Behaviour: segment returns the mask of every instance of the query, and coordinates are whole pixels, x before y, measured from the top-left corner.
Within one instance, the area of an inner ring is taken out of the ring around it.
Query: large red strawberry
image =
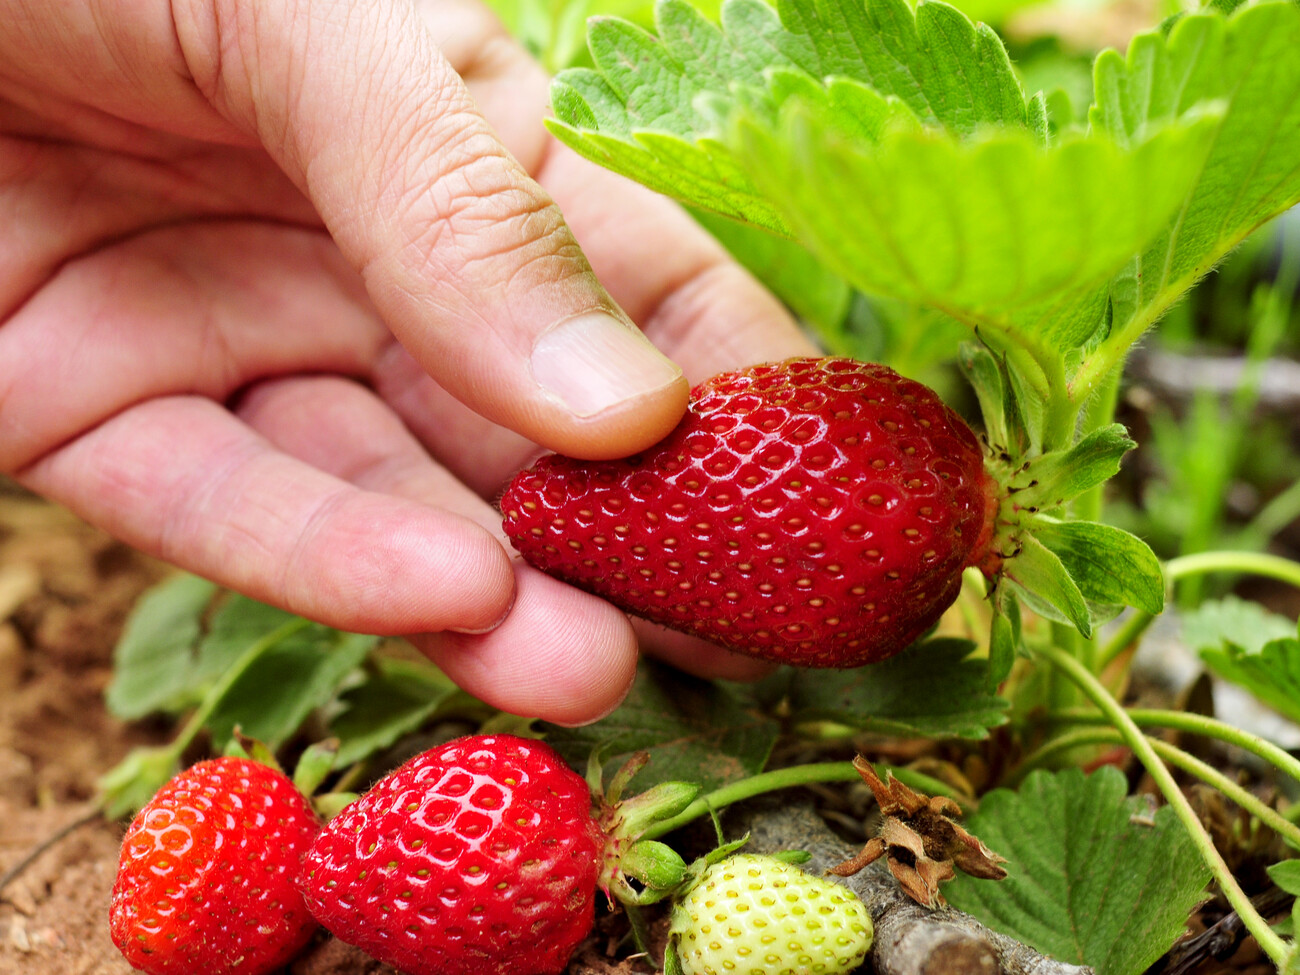
[[[969,427],[928,388],[879,365],[842,358],[798,358],[714,376],[693,391],[687,416],[666,439],[644,453],[623,460],[583,462],[552,454],[517,476],[501,498],[506,531],[527,561],[638,615],[752,655],[805,666],[844,667],[879,661],[903,649],[935,623],[958,594],[963,567],[996,563],[989,551],[998,504],[996,484],[984,473],[982,448]]]
[[[278,771],[248,759],[226,757],[200,763],[174,777],[141,809],[125,835],[110,911],[111,937],[131,965],[152,975],[259,975],[282,966],[302,948],[317,929],[295,884],[303,857],[321,824],[291,781]]]
[[[565,969],[572,951],[591,929],[604,840],[592,816],[592,799],[586,783],[546,744],[505,734],[457,739],[416,757],[382,780],[333,819],[317,838],[306,860],[302,882],[312,914],[337,936],[411,975],[552,975]]]

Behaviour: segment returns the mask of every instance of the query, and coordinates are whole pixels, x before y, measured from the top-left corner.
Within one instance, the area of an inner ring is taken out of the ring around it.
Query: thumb
[[[475,410],[549,448],[586,458],[629,454],[665,436],[684,411],[689,389],[680,369],[655,349],[601,287],[553,201],[503,147],[473,103],[463,83],[436,48],[411,3],[395,0],[173,0],[175,27],[186,67],[209,102],[233,124],[255,136],[311,199],[343,252],[364,277],[370,296],[389,327],[430,375]]]

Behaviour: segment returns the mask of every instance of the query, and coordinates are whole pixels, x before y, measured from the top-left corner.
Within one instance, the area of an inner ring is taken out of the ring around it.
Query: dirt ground
[[[60,508],[39,501],[0,480],[0,877],[6,874],[40,844],[67,826],[74,828],[22,871],[0,894],[0,973],[7,975],[128,975],[133,971],[109,941],[107,913],[122,828],[93,815],[90,802],[97,777],[121,759],[133,745],[164,741],[164,730],[123,724],[106,713],[101,696],[110,676],[111,651],[128,611],[142,590],[164,576],[168,569],[90,528]],[[375,975],[393,972],[343,945],[323,938],[289,970],[295,975]]]
[[[86,817],[96,778],[146,737],[140,729],[122,725],[106,714],[101,695],[110,675],[110,651],[127,612],[140,591],[162,576],[164,568],[90,529],[65,512],[0,484],[0,874],[6,873],[51,834]],[[40,857],[0,894],[0,971],[17,975],[124,975],[132,971],[109,941],[105,909],[115,870],[120,828],[95,818],[77,828]]]

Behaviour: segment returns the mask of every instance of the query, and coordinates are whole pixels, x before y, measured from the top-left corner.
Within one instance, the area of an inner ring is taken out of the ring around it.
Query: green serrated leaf
[[[1257,652],[1250,652],[1235,644],[1228,643],[1218,648],[1202,648],[1200,652],[1201,660],[1217,675],[1246,689],[1279,713],[1293,721],[1300,722],[1300,639],[1289,637],[1270,641]]]
[[[932,305],[1030,348],[1045,361],[1086,340],[1096,329],[1093,292],[1147,241],[1162,230],[1187,191],[1214,130],[1213,120],[1190,121],[1155,133],[1139,146],[1123,150],[1103,138],[1072,138],[1045,151],[1027,130],[1001,129],[964,142],[940,132],[890,132],[875,146],[851,141],[827,123],[824,109],[792,98],[772,125],[752,114],[743,115],[730,138],[757,188],[779,205],[793,234],[837,273],[865,292]]]
[[[831,272],[799,244],[736,221],[705,211],[696,211],[693,215],[733,256],[801,318],[820,332],[830,332],[839,328],[849,308],[851,290],[845,281]]]
[[[329,733],[340,740],[334,767],[344,768],[394,744],[399,738],[425,725],[442,707],[461,693],[451,681],[431,665],[382,658],[377,660],[363,682],[345,692],[340,698],[341,711],[330,722]]]
[[[1018,493],[1017,502],[1021,507],[1051,508],[1058,506],[1106,482],[1118,472],[1123,456],[1137,446],[1121,424],[1113,424],[1093,431],[1068,449],[1039,456],[1014,483],[1027,485]]]
[[[1060,612],[1068,622],[1075,626],[1084,637],[1091,637],[1092,614],[1084,595],[1059,556],[1050,550],[1032,534],[1022,536],[1020,552],[1004,564],[1006,574],[1023,588],[1027,594],[1042,600]]]
[[[1064,962],[1092,965],[1099,975],[1140,975],[1182,934],[1191,911],[1203,899],[1210,872],[1170,809],[1159,808],[1148,826],[1144,801],[1127,797],[1127,782],[1117,769],[1107,766],[1086,777],[1078,768],[1054,774],[1034,771],[1016,793],[999,789],[982,798],[979,810],[967,817],[966,827],[992,849],[1008,859],[1009,877],[1000,881],[983,881],[960,875],[944,888],[953,905],[976,916],[984,923]]]
[[[200,697],[203,680],[196,667],[194,648],[200,637],[202,618],[217,590],[214,584],[192,575],[182,574],[168,579],[146,592],[134,606],[114,651],[114,673],[106,693],[107,706],[116,717],[128,720],[136,719],[157,711],[181,709]]]
[[[1288,893],[1300,896],[1300,860],[1292,859],[1273,864],[1266,869],[1271,880],[1280,888]]]
[[[991,692],[988,661],[970,656],[974,646],[969,641],[943,638],[921,643],[885,661],[846,671],[784,668],[760,685],[760,695],[769,700],[784,699],[792,723],[827,721],[856,729],[887,734],[978,739],[987,737],[988,729],[1006,723],[1006,702]]]
[[[1027,126],[1026,100],[997,35],[942,2],[927,3],[914,14],[903,0],[872,0],[867,4],[821,4],[811,0],[784,0],[776,10],[759,0],[728,0],[722,5],[720,29],[683,0],[663,0],[656,7],[657,39],[626,21],[601,17],[592,22],[589,41],[598,70],[577,69],[559,74],[552,87],[555,135],[580,153],[681,200],[790,235],[776,209],[752,188],[749,178],[717,140],[719,120],[742,104],[771,116],[779,99],[817,88],[843,131],[863,132],[866,118],[909,117],[964,137],[987,125]],[[833,93],[827,97],[822,85],[829,80]]]
[[[1208,600],[1196,608],[1183,612],[1180,617],[1184,641],[1193,650],[1218,649],[1229,641],[1250,653],[1256,653],[1273,640],[1296,636],[1297,626],[1294,620],[1268,610],[1257,602],[1230,595],[1218,600]]]
[[[1211,13],[1183,16],[1169,31],[1144,34],[1132,41],[1126,58],[1112,51],[1099,56],[1094,69],[1096,100],[1090,115],[1093,127],[1123,142],[1142,137],[1151,128],[1196,106],[1217,102],[1225,106],[1209,151],[1198,165],[1194,183],[1166,230],[1112,280],[1110,291],[1115,307],[1115,331],[1121,344],[1131,341],[1248,234],[1264,222],[1300,202],[1300,57],[1300,8],[1296,4],[1265,2],[1244,7],[1229,17]]]
[[[596,161],[690,204],[800,239],[833,271],[865,292],[936,307],[1031,347],[1042,362],[1096,334],[1109,295],[1100,286],[1165,228],[1193,184],[1218,123],[1203,105],[1142,127],[1117,146],[1108,138],[1072,136],[1046,148],[1046,104],[1040,97],[1027,101],[997,35],[940,1],[909,8],[903,0],[870,0],[866,4],[784,0],[775,11],[758,0],[727,0],[717,27],[679,0],[658,5],[658,38],[627,24],[601,20],[591,32],[597,71],[562,72],[555,83],[556,136]]]
[[[295,614],[236,593],[228,593],[213,616],[209,627],[198,647],[197,672],[204,681],[212,681],[233,665],[250,645],[281,627],[292,624],[297,618]]]
[[[682,201],[756,226],[787,237],[792,235],[779,211],[761,194],[720,144],[704,139],[694,142],[669,134],[638,131],[635,136],[626,138],[582,130],[561,120],[549,119],[546,126],[560,141],[608,169],[630,177],[652,189]],[[577,97],[572,91],[557,100],[555,87],[577,81],[569,76],[565,83],[557,79],[553,84],[553,104],[557,109]]]
[[[643,661],[633,686],[623,704],[604,719],[576,729],[546,725],[545,738],[576,768],[583,768],[592,750],[600,749],[606,770],[619,768],[634,752],[646,750],[652,758],[635,780],[640,790],[674,779],[698,784],[707,790],[761,771],[780,731],[776,721],[744,706],[740,698],[723,685],[694,678],[666,666]]]
[[[1106,524],[1081,521],[1058,521],[1039,516],[1030,522],[1034,537],[1059,558],[1085,598],[1094,603],[1128,605],[1154,615],[1163,610],[1165,586],[1160,562],[1147,544],[1130,533]]]
[[[344,679],[357,667],[377,641],[375,637],[344,633],[316,624],[294,630],[266,647],[229,686],[215,705],[206,723],[218,747],[228,741],[237,725],[245,735],[259,739],[275,749],[295,733],[310,713],[334,697]]]

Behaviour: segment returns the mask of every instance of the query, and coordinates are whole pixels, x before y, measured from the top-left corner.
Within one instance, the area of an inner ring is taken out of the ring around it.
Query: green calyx
[[[670,846],[653,840],[643,840],[642,836],[655,824],[676,817],[699,796],[700,785],[684,782],[665,782],[627,800],[622,797],[632,778],[649,760],[649,753],[639,752],[634,755],[616,772],[607,788],[601,786],[599,757],[594,753],[588,771],[588,781],[597,800],[596,823],[604,837],[603,865],[598,883],[607,896],[629,908],[651,904],[668,896],[681,885],[687,874],[687,864]]]
[[[1163,608],[1165,588],[1160,562],[1145,542],[1111,525],[1073,518],[1073,502],[1099,489],[1118,472],[1123,456],[1137,445],[1120,423],[1098,427],[1060,447],[1043,449],[1046,418],[1030,405],[1013,367],[987,347],[971,343],[963,348],[962,366],[979,399],[986,427],[986,471],[996,486],[997,510],[988,556],[978,565],[990,579],[994,614],[991,647],[995,675],[1005,675],[1018,642],[1021,604],[1043,618],[1072,626],[1089,639],[1096,625],[1115,616],[1127,605],[1155,615]]]

